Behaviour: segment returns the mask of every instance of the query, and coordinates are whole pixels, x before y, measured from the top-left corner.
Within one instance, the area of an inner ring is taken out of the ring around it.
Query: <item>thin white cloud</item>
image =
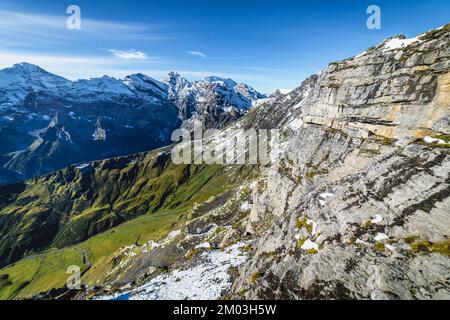
[[[147,55],[144,52],[136,50],[129,50],[125,51],[121,50],[109,49],[109,53],[110,52],[115,56],[121,59],[128,60],[143,60],[147,59]]]
[[[202,58],[206,58],[207,56],[206,54],[200,51],[188,51],[188,54],[195,56],[201,57]]]
[[[163,26],[154,24],[144,23],[123,22],[91,19],[85,17],[81,11],[82,26],[81,30],[67,30],[66,21],[69,16],[59,15],[35,14],[4,10],[0,9],[0,42],[4,47],[15,48],[32,48],[45,46],[49,49],[53,47],[58,48],[63,44],[83,44],[97,42],[100,40],[112,40],[121,39],[146,41],[157,40],[174,39],[160,32]]]
[[[142,72],[143,69],[150,69],[165,62],[157,59],[151,58],[144,60],[120,60],[111,55],[99,56],[64,55],[50,54],[46,54],[31,52],[7,51],[0,50],[0,69],[10,67],[16,63],[25,62],[31,63],[37,65],[50,72],[67,78],[73,80],[95,77],[100,77],[104,75],[108,75],[114,77],[123,77],[132,73]]]
[[[83,79],[94,77],[100,77],[104,75],[121,78],[134,73],[143,73],[156,78],[163,78],[170,72],[172,68],[160,68],[161,64],[167,65],[168,62],[149,57],[147,60],[120,60],[112,56],[91,56],[69,55],[54,55],[14,51],[6,51],[0,50],[0,69],[10,67],[14,64],[22,62],[28,62],[39,66],[50,72],[67,78],[72,80]],[[234,73],[222,72],[218,70],[192,70],[181,68],[176,71],[191,80],[198,80],[205,77],[213,75],[228,78],[247,83],[256,81],[259,82],[272,83],[274,79],[263,75],[259,75],[244,73]]]
[[[23,52],[15,50],[0,50],[0,69],[10,67],[15,63],[26,62],[37,65],[50,72],[64,77],[71,80],[86,79],[107,75],[113,77],[122,79],[128,75],[138,73],[143,73],[156,79],[164,79],[174,66],[173,61],[161,60],[154,57],[149,57],[145,60],[128,60],[118,59],[104,50],[105,54],[101,56],[68,54],[46,54],[39,52]],[[267,74],[252,72],[223,72],[223,70],[194,70],[180,67],[175,70],[190,80],[197,80],[209,76],[214,75],[249,84],[261,92],[272,92],[275,90],[274,83],[279,80],[279,76],[271,76]],[[288,88],[291,84],[286,82],[286,86],[277,86]],[[293,87],[297,82],[295,80]]]

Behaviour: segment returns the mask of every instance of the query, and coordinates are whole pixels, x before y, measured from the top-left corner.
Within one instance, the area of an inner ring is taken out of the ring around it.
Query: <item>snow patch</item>
[[[293,121],[289,123],[288,127],[293,130],[300,130],[302,127],[304,123],[301,119],[297,119],[293,120]]]
[[[369,246],[369,242],[368,244],[367,242],[360,239],[356,239],[355,243],[357,244],[366,245],[364,246]]]
[[[201,243],[196,246],[195,245],[195,249],[211,249],[212,247],[212,245],[208,242],[203,242],[205,243]]]
[[[433,138],[429,136],[427,136],[422,139],[427,143],[429,143],[446,144],[446,141],[445,141],[441,139]]]
[[[319,195],[319,199],[318,200],[321,206],[324,206],[326,203],[326,199],[334,196],[334,194],[330,193],[323,193]]]
[[[386,234],[382,233],[378,233],[374,238],[375,241],[381,241],[389,239],[389,238]]]
[[[61,140],[67,141],[71,143],[73,143],[71,137],[70,133],[63,127],[57,133],[58,138]]]
[[[317,223],[314,221],[309,219],[306,221],[308,225],[312,226],[312,229],[311,234],[314,235],[317,233]]]
[[[307,239],[303,244],[301,247],[301,249],[306,250],[319,250],[319,246],[318,244],[314,242],[309,239]]]
[[[170,240],[176,237],[181,234],[181,230],[176,230],[171,232],[167,235],[166,240]]]
[[[240,207],[240,211],[243,212],[245,212],[251,210],[252,206],[252,204],[251,204],[247,201],[246,201],[242,203]]]
[[[295,89],[281,88],[283,89],[278,89],[279,91],[280,92],[285,95],[290,93],[290,92],[294,90]]]
[[[151,251],[155,248],[159,247],[160,245],[160,244],[152,240],[148,242],[141,248],[141,252],[146,253]]]
[[[389,51],[397,49],[401,49],[407,47],[412,44],[420,41],[418,37],[416,37],[414,38],[406,39],[394,38],[387,41],[384,45],[384,51]]]
[[[96,128],[92,136],[95,142],[96,141],[105,141],[106,139],[106,130],[101,127],[101,125],[100,118],[97,118],[96,127]]]
[[[238,249],[247,244],[244,242],[240,242],[230,247],[223,251],[219,250],[210,250],[199,254],[197,263],[185,269],[177,269],[168,273],[162,274],[154,278],[146,284],[132,291],[119,294],[112,296],[103,296],[94,298],[99,300],[106,299],[154,300],[215,300],[219,299],[223,291],[227,289],[231,286],[231,276],[227,270],[231,267],[237,267],[246,261],[247,255]]]
[[[371,223],[376,224],[378,224],[382,222],[383,218],[380,214],[376,214],[374,218],[371,221]]]
[[[104,129],[100,128],[96,128],[96,129],[93,135],[92,136],[94,141],[105,141],[106,139],[106,131]]]
[[[355,56],[354,59],[360,58],[361,57],[367,54],[367,51],[365,51]]]
[[[82,170],[87,168],[91,166],[90,165],[89,163],[83,163],[85,164],[76,165],[76,169]]]
[[[396,250],[394,246],[387,244],[385,244],[385,247],[391,251],[394,252],[396,252]]]

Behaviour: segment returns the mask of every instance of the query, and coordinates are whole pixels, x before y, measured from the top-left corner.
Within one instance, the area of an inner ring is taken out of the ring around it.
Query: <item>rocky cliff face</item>
[[[272,299],[308,299],[331,298],[368,299],[429,299],[450,298],[449,278],[450,186],[449,123],[450,109],[450,29],[448,25],[410,40],[393,38],[357,57],[331,64],[325,71],[305,82],[301,88],[274,103],[283,105],[281,121],[270,125],[280,125],[290,132],[279,163],[272,166],[264,179],[264,190],[254,189],[253,205],[246,231],[257,238],[254,255],[240,270],[232,290],[236,297]],[[291,128],[295,119],[302,124],[301,128]],[[268,105],[258,110],[255,117],[269,109]],[[300,99],[299,91],[309,93]],[[264,117],[259,123],[266,124]]]
[[[281,129],[282,140],[277,147],[282,155],[277,163],[259,168],[257,177],[245,181],[237,196],[227,196],[223,205],[211,199],[212,205],[198,211],[175,238],[169,238],[160,244],[165,251],[177,244],[186,249],[188,260],[180,259],[172,262],[168,276],[158,276],[142,266],[157,267],[158,250],[144,253],[135,246],[126,249],[138,254],[134,257],[120,252],[114,257],[126,266],[123,273],[111,267],[117,273],[115,278],[140,274],[138,285],[120,289],[130,298],[164,297],[167,292],[182,292],[182,298],[197,298],[187,289],[196,285],[179,283],[172,279],[184,273],[195,280],[195,273],[218,249],[230,255],[229,262],[234,261],[233,245],[237,243],[246,261],[238,267],[229,267],[230,279],[213,282],[202,280],[207,288],[215,288],[219,282],[231,284],[231,289],[205,298],[293,299],[450,299],[448,269],[450,265],[449,236],[450,175],[449,78],[449,25],[422,35],[415,39],[393,38],[357,57],[330,64],[326,70],[309,78],[298,88],[287,95],[275,96],[260,104],[230,128],[250,128]],[[124,282],[110,281],[121,287]],[[233,220],[239,211],[239,223]]]
[[[442,29],[421,35],[414,39],[393,38],[357,57],[331,64],[319,77],[319,87],[315,89],[303,106],[303,118],[306,123],[319,124],[347,132],[353,131],[353,136],[367,137],[369,133],[396,139],[415,137],[421,138],[427,135],[448,130],[449,122],[449,45],[448,32]]]

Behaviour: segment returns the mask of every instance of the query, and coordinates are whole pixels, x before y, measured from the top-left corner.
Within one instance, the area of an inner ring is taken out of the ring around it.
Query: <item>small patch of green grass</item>
[[[380,252],[386,251],[385,250],[385,244],[378,242],[376,243],[375,243],[374,247],[375,251]]]
[[[309,220],[305,217],[301,218],[297,218],[296,223],[296,227],[297,229],[301,229],[303,228],[307,230],[307,232],[311,234],[313,230],[313,226],[309,224],[308,224],[307,220]]]
[[[441,135],[437,135],[433,136],[433,138],[442,140],[446,142],[446,143],[450,143],[450,135],[442,134]]]
[[[250,279],[250,283],[254,284],[258,281],[261,276],[261,273],[259,272],[254,272],[253,274],[252,272]]]
[[[239,247],[239,250],[242,252],[249,252],[253,250],[253,247],[251,245],[247,245],[245,246]]]
[[[362,226],[362,228],[367,229],[371,228],[373,225],[372,221],[370,220],[366,221]]]
[[[242,297],[246,295],[245,294],[249,291],[247,289],[243,289],[238,292],[238,296]]]
[[[206,240],[206,242],[208,242],[215,238],[218,235],[226,230],[226,228],[222,226],[218,227]]]
[[[450,256],[450,240],[445,240],[438,242],[434,243],[427,240],[418,240],[410,244],[411,249],[413,252],[420,253],[418,252],[427,253],[438,253],[446,256]]]
[[[267,180],[261,180],[259,181],[258,182],[258,191],[260,194],[264,192],[267,188]]]
[[[407,244],[411,244],[413,243],[421,237],[415,236],[408,236],[403,239]]]

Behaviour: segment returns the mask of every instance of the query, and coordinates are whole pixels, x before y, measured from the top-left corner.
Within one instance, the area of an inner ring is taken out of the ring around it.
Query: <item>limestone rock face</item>
[[[248,118],[259,127],[281,128],[283,135],[280,160],[269,167],[263,177],[266,188],[254,188],[253,205],[245,231],[257,239],[253,256],[241,267],[231,293],[236,297],[271,299],[450,299],[449,255],[450,215],[450,157],[449,152],[450,82],[450,24],[422,35],[402,47],[392,48],[391,39],[359,56],[332,64],[323,72],[310,78],[298,89],[254,110]],[[254,273],[260,276],[254,282]],[[398,43],[405,39],[396,38]]]
[[[390,49],[388,44],[392,39],[357,57],[331,64],[320,76],[319,85],[315,87],[303,108],[305,123],[321,124],[365,137],[370,133],[385,136],[389,138],[422,137],[433,131],[444,131],[448,130],[450,76],[448,72],[450,64],[450,40],[448,26],[439,30],[424,34],[418,37],[416,41],[405,47]]]

